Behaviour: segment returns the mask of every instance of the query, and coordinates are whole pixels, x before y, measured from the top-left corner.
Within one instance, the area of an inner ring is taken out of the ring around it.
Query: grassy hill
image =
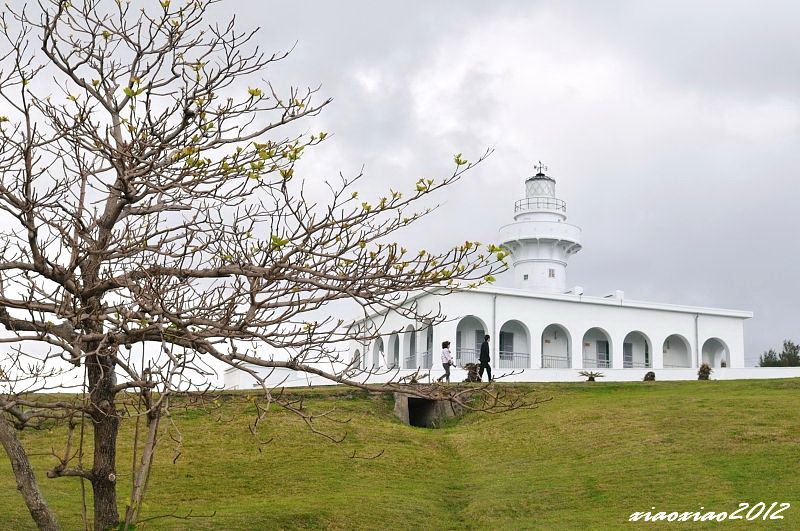
[[[147,518],[171,513],[216,516],[190,519],[160,518],[147,522],[144,529],[261,529],[284,528],[367,529],[407,528],[424,529],[644,529],[753,528],[754,522],[692,523],[628,523],[633,511],[698,511],[734,511],[740,502],[790,502],[784,519],[754,523],[758,529],[800,529],[800,380],[795,380],[569,384],[537,384],[535,390],[554,399],[535,410],[520,410],[501,415],[469,414],[438,430],[408,427],[392,417],[390,398],[332,390],[305,390],[309,406],[321,410],[335,407],[339,418],[351,419],[347,424],[327,423],[329,432],[348,434],[339,445],[311,433],[298,418],[277,410],[269,414],[256,440],[247,428],[255,409],[244,395],[227,395],[216,409],[176,411],[172,435],[162,440],[144,512]],[[80,484],[74,479],[47,480],[43,473],[54,461],[49,449],[63,447],[63,427],[26,434],[22,438],[37,454],[33,459],[46,495],[65,529],[80,529]],[[33,529],[15,485],[5,454],[0,455],[0,529]],[[130,447],[123,447],[118,464],[123,508],[130,478]],[[128,441],[132,424],[128,422],[120,439]],[[382,452],[378,459],[360,459]],[[176,444],[178,429],[184,444]]]

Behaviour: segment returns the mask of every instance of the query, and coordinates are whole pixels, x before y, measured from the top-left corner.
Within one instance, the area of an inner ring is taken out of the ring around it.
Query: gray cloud
[[[800,118],[799,95],[800,5],[790,2],[516,2],[329,2],[287,4],[239,3],[241,22],[264,27],[259,42],[267,49],[284,49],[299,42],[291,57],[264,75],[278,84],[322,85],[322,94],[336,98],[333,105],[306,127],[331,131],[336,136],[309,156],[302,169],[311,182],[366,168],[363,193],[376,195],[390,186],[409,188],[417,178],[447,172],[454,152],[475,156],[489,146],[497,149],[490,159],[441,198],[444,205],[407,239],[420,246],[440,247],[466,239],[495,240],[497,228],[511,218],[513,201],[523,195],[522,182],[538,158],[548,162],[572,221],[584,228],[584,249],[569,266],[570,281],[597,295],[623,288],[630,298],[754,310],[756,317],[746,325],[746,353],[751,363],[766,349],[789,337],[799,340],[797,297],[800,278],[795,225],[798,185]]]

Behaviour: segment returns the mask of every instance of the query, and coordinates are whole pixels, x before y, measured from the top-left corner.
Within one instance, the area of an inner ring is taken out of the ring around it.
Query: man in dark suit
[[[482,380],[484,369],[485,369],[487,373],[488,380],[492,382],[491,368],[489,364],[490,360],[490,351],[489,342],[490,336],[485,334],[484,341],[481,345],[480,357],[479,358],[480,364],[479,375]]]

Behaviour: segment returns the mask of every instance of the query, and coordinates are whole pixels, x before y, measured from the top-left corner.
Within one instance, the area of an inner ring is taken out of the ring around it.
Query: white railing
[[[611,361],[606,359],[605,360],[601,359],[593,358],[584,358],[583,363],[584,368],[611,368]]]
[[[542,358],[542,368],[570,368],[570,361],[568,357],[543,355]]]
[[[624,360],[623,364],[623,368],[652,368],[650,363],[640,362],[636,361]]]
[[[479,364],[479,349],[471,348],[465,348],[461,347],[456,349],[456,364],[459,366],[463,366],[468,363],[472,363]]]
[[[566,213],[566,204],[563,200],[549,197],[530,197],[519,200],[515,202],[515,212],[530,210],[552,210]]]
[[[498,358],[498,368],[530,368],[530,353],[522,353],[510,351],[500,351]]]

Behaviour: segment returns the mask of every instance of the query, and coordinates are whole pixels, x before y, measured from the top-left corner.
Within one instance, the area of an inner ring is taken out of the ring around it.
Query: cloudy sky
[[[495,154],[441,198],[442,207],[410,238],[420,246],[439,248],[468,239],[495,241],[498,227],[510,221],[515,200],[524,196],[523,182],[537,160],[545,161],[557,183],[558,195],[567,201],[570,221],[583,228],[584,249],[569,262],[569,285],[583,285],[588,294],[603,295],[614,289],[625,289],[626,298],[751,310],[756,317],[746,324],[746,355],[753,364],[761,352],[789,337],[800,341],[798,298],[800,254],[796,240],[800,158],[800,5],[795,2],[683,2],[673,0],[661,2],[358,2],[354,1],[286,3],[229,2],[243,23],[261,26],[259,41],[268,51],[295,48],[290,58],[263,75],[277,85],[321,86],[321,94],[335,98],[331,106],[306,127],[330,131],[335,137],[310,155],[302,171],[312,181],[365,170],[364,193],[376,195],[390,186],[408,186],[420,177],[434,177],[447,171],[456,151],[471,159],[489,147]]]

